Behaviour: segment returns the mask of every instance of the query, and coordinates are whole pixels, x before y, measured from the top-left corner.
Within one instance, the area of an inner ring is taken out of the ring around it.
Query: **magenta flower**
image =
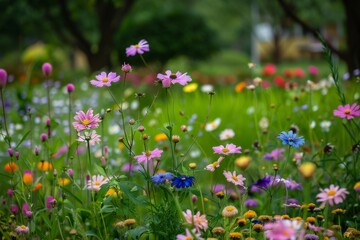
[[[42,71],[45,76],[48,77],[51,75],[52,71],[52,65],[49,63],[44,63],[42,66]]]
[[[342,118],[351,119],[357,116],[360,116],[360,106],[357,104],[355,103],[350,106],[350,104],[346,104],[345,106],[339,106],[337,110],[336,108],[333,112],[334,115],[339,117]]]
[[[142,152],[142,155],[138,155],[133,157],[138,161],[139,165],[140,164],[144,162],[146,163],[152,161],[153,158],[160,158],[163,151],[164,150],[160,150],[157,148],[153,149],[155,150],[144,152]]]
[[[232,144],[226,144],[226,147],[225,147],[222,145],[214,147],[211,148],[214,150],[214,153],[228,155],[230,154],[241,153],[240,151],[241,147],[236,147],[236,145]]]
[[[349,194],[349,192],[345,189],[347,188],[341,188],[332,184],[331,184],[329,188],[321,189],[320,188],[321,192],[316,196],[318,202],[321,202],[321,206],[327,205],[325,204],[328,203],[329,203],[330,206],[341,203],[345,199],[347,194]]]
[[[120,80],[120,76],[117,76],[116,73],[112,72],[106,74],[106,72],[101,72],[101,74],[97,75],[96,76],[96,80],[91,80],[90,83],[95,86],[97,87],[101,87],[105,86],[110,87],[112,82],[117,82]]]
[[[317,67],[315,66],[309,66],[308,68],[308,72],[312,75],[318,75],[319,73],[319,71]]]
[[[0,89],[5,87],[7,82],[7,73],[4,69],[0,69]]]
[[[146,52],[150,51],[148,42],[146,40],[142,39],[139,43],[135,45],[131,45],[130,47],[126,48],[126,53],[127,57],[131,56],[135,56],[136,54],[140,54],[140,55]]]
[[[72,123],[74,127],[78,132],[82,131],[86,129],[93,129],[98,127],[98,123],[101,122],[100,117],[99,119],[99,114],[93,115],[93,111],[90,107],[85,114],[83,111],[76,112],[77,115],[73,118],[78,122],[74,122]]]
[[[179,84],[184,86],[185,85],[192,80],[190,76],[187,75],[187,73],[182,74],[182,73],[178,71],[176,74],[171,72],[170,70],[165,71],[166,75],[164,75],[160,73],[157,76],[158,79],[162,80],[163,87],[165,88],[169,88],[171,84],[179,83]]]

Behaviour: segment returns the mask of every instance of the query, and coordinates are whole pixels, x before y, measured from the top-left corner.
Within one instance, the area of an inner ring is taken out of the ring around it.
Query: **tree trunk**
[[[354,69],[360,68],[360,16],[359,12],[360,6],[360,0],[343,0],[343,3],[345,11],[346,18],[345,23],[346,36],[347,52],[346,60],[349,72],[352,74]]]

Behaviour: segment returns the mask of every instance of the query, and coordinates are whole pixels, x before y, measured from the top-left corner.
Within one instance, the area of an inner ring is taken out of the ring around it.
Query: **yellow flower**
[[[122,193],[120,190],[120,189],[111,188],[106,192],[105,196],[110,196],[114,197],[114,198],[119,196],[121,199]]]
[[[257,216],[256,212],[252,210],[248,210],[248,211],[244,213],[244,217],[247,219],[251,219],[256,217]]]
[[[198,84],[196,83],[190,83],[183,87],[183,91],[187,93],[194,92],[197,90],[198,86]]]
[[[248,167],[249,163],[250,165],[251,157],[247,156],[242,156],[236,159],[235,160],[235,165],[243,170],[244,170]]]
[[[360,181],[358,182],[354,185],[354,190],[356,191],[360,191]]]
[[[306,162],[304,163],[299,166],[299,170],[303,177],[307,179],[311,178],[313,175],[316,169],[316,165],[314,163],[310,162]]]
[[[241,239],[242,235],[240,232],[231,232],[229,235],[230,239]]]
[[[255,224],[253,225],[253,229],[255,232],[259,232],[258,233],[262,231],[263,227],[262,229],[262,224]]]
[[[53,170],[53,166],[52,163],[51,163],[47,161],[40,161],[38,164],[38,169],[42,171],[49,171]]]
[[[163,141],[167,140],[167,137],[165,133],[161,133],[156,135],[155,136],[155,141],[160,142],[158,141]]]
[[[70,182],[71,181],[67,178],[60,178],[59,177],[58,182],[60,186],[65,186],[69,184]]]

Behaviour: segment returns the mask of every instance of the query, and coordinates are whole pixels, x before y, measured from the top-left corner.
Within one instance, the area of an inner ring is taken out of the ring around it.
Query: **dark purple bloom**
[[[17,205],[13,204],[12,204],[10,208],[10,211],[15,215],[18,213],[19,209]]]
[[[287,204],[299,204],[298,200],[293,198],[289,198],[288,200],[287,198]]]
[[[7,73],[4,69],[0,69],[0,88],[4,88],[6,86],[7,80]]]
[[[9,196],[10,198],[13,197],[14,193],[13,189],[9,188],[7,191],[8,198]]]
[[[317,235],[313,234],[307,234],[304,236],[305,240],[318,240],[319,238]]]
[[[22,205],[22,213],[25,217],[30,218],[32,218],[32,214],[29,204],[25,203]]]

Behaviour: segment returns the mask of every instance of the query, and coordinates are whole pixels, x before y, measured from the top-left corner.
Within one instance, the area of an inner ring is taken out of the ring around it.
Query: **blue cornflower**
[[[168,172],[163,172],[165,173],[161,173],[155,174],[155,175],[151,177],[151,180],[157,185],[159,185],[168,181],[171,181],[173,178],[173,174]]]
[[[277,137],[278,139],[282,140],[282,144],[292,146],[296,148],[298,148],[305,143],[303,137],[297,137],[295,133],[294,134],[291,130],[286,133],[285,131],[281,132]]]
[[[181,175],[183,176],[173,178],[171,186],[175,186],[177,188],[184,188],[191,187],[194,183],[195,178],[193,176],[189,176]]]

